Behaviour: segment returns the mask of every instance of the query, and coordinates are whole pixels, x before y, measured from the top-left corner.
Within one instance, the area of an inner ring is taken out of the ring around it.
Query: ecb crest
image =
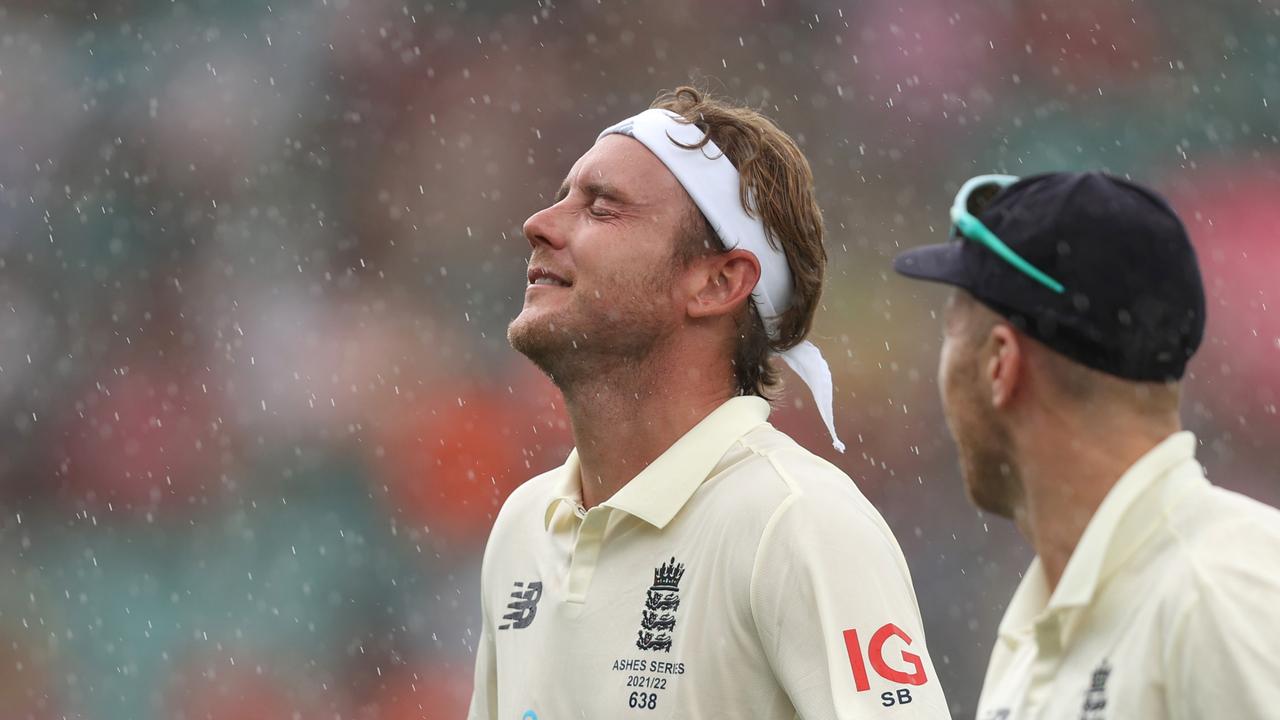
[[[1106,715],[1107,699],[1106,690],[1109,677],[1112,671],[1112,667],[1105,658],[1092,674],[1091,683],[1086,695],[1081,714],[1081,720],[1105,720]]]
[[[676,623],[676,613],[680,604],[679,591],[679,584],[686,568],[683,563],[677,564],[673,556],[669,561],[654,570],[654,582],[647,592],[646,599],[636,645],[641,650],[660,650],[669,653],[672,646],[672,636]]]

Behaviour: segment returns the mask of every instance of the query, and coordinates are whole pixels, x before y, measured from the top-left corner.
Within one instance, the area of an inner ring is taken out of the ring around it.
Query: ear
[[[691,318],[703,318],[734,314],[740,309],[758,282],[760,275],[760,265],[755,255],[748,251],[736,249],[725,253],[713,253],[693,261],[686,272],[687,288],[689,292],[686,310]]]
[[[1021,381],[1025,354],[1018,334],[1010,325],[998,323],[992,327],[988,339],[988,353],[984,370],[990,389],[992,406],[998,409],[1007,408],[1014,399]]]

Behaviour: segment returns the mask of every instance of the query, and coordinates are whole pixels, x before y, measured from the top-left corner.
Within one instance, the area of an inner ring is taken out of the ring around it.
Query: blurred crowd
[[[124,0],[51,2],[0,1],[0,715],[6,718],[462,718],[470,691],[480,556],[495,510],[518,483],[561,462],[572,443],[556,390],[505,343],[505,326],[521,305],[528,246],[519,229],[604,126],[646,107],[657,91],[691,81],[759,107],[797,138],[814,166],[833,260],[815,334],[835,373],[837,423],[850,451],[834,454],[803,391],[784,395],[773,422],[848,471],[897,532],[913,571],[936,665],[957,717],[970,717],[998,619],[1031,553],[1006,521],[978,513],[965,500],[935,394],[941,291],[893,277],[887,261],[901,248],[945,238],[951,195],[975,173],[1101,168],[1151,184],[1173,200],[1197,245],[1209,296],[1209,336],[1188,378],[1184,412],[1212,481],[1280,504],[1280,296],[1275,279],[1280,268],[1280,10],[1269,3],[1132,2],[670,1]]]

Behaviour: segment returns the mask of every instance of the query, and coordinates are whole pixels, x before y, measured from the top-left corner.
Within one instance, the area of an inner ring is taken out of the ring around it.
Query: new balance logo
[[[526,628],[533,622],[542,593],[542,583],[538,581],[523,583],[517,580],[514,584],[515,588],[511,594],[512,600],[507,606],[509,611],[502,619],[509,622],[499,626],[498,630]]]

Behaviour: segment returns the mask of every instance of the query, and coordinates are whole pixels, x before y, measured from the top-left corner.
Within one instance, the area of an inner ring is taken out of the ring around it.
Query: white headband
[[[748,250],[757,258],[761,269],[760,278],[751,295],[771,339],[777,337],[779,315],[789,307],[792,291],[792,275],[784,252],[770,245],[762,219],[752,216],[741,203],[741,178],[733,164],[709,138],[699,147],[687,148],[704,142],[704,133],[676,113],[661,109],[649,109],[602,131],[597,140],[609,134],[623,134],[641,142],[663,163],[685,189],[727,248]],[[833,419],[833,386],[830,370],[817,347],[807,340],[779,354],[809,388],[836,449],[842,452],[846,448],[836,435]]]

